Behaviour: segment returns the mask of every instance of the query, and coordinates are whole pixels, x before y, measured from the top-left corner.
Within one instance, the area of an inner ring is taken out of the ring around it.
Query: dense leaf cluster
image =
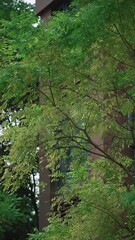
[[[35,192],[35,173],[33,170],[31,174],[23,176],[24,178],[25,185],[17,184],[17,180],[18,176],[14,176],[15,161],[12,161],[8,156],[11,149],[11,140],[9,135],[8,141],[2,138],[0,141],[0,239],[3,240],[8,239],[13,240],[18,239],[23,240],[27,238],[28,232],[32,232],[33,228],[38,225],[38,212],[36,199],[37,195]],[[17,58],[14,50],[13,49],[14,47],[8,49],[8,41],[14,45],[12,36],[6,32],[6,25],[13,29],[9,32],[16,31],[16,23],[11,23],[11,19],[13,16],[19,17],[23,13],[27,14],[27,16],[33,12],[33,6],[24,2],[20,0],[5,0],[0,2],[0,50],[1,64],[1,68],[8,66],[10,57],[11,57],[15,64],[15,61],[19,63],[19,57]],[[0,114],[0,137],[2,137],[3,132],[4,128],[9,128],[13,125],[19,124],[19,121],[13,117],[14,114],[17,109],[17,105],[13,107],[13,102],[14,96],[9,97],[7,101],[7,107],[4,103],[3,98],[3,94],[4,82],[1,81],[0,100],[1,109]],[[15,182],[16,180],[16,186],[12,187],[12,181]],[[4,74],[8,77],[9,72],[4,71]],[[1,80],[2,80],[4,75],[2,73]],[[9,85],[5,81],[6,86]],[[10,107],[10,113],[8,112]],[[22,180],[19,181],[22,182]]]
[[[3,176],[5,189],[11,188],[16,189],[26,183],[26,176],[30,176],[31,172],[37,170],[37,154],[40,149],[40,145],[44,146],[45,151],[48,158],[48,166],[51,170],[54,180],[63,179],[64,185],[60,191],[57,202],[63,201],[63,195],[67,203],[77,194],[80,200],[77,207],[73,206],[67,212],[66,216],[62,219],[54,214],[50,219],[50,225],[46,228],[44,233],[32,235],[31,239],[58,240],[62,239],[93,240],[97,237],[104,240],[135,239],[134,221],[135,209],[134,166],[133,152],[135,147],[135,94],[134,90],[135,56],[135,36],[134,32],[135,20],[135,5],[133,0],[98,0],[96,1],[74,1],[69,11],[57,13],[46,26],[41,22],[35,27],[37,20],[33,15],[25,12],[20,15],[13,15],[10,23],[4,20],[1,31],[6,35],[2,39],[3,48],[1,50],[1,76],[0,89],[2,96],[2,120],[10,116],[10,120],[3,123],[3,132],[2,141],[11,143],[9,154],[4,157],[5,170]],[[7,167],[8,162],[12,163],[12,171]],[[68,172],[62,168],[65,164]]]

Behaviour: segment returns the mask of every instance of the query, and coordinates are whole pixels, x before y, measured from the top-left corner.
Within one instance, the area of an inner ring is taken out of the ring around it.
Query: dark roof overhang
[[[49,6],[56,0],[36,0],[36,13],[37,15],[41,15],[42,12],[49,8]]]

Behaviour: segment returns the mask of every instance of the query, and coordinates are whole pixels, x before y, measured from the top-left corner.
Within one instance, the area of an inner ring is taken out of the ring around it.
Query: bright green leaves
[[[37,83],[37,70],[34,65],[30,59],[31,59],[33,51],[37,44],[36,35],[38,30],[33,26],[38,20],[30,11],[26,11],[20,15],[17,13],[12,14],[11,21],[3,21],[1,28],[2,39],[1,44],[4,46],[1,49],[1,54],[2,58],[1,65],[1,83],[0,88],[3,95],[3,99],[6,101],[9,101],[9,99],[14,99],[14,102],[18,102],[20,98],[25,98],[27,93],[29,96],[29,92],[33,92],[30,86],[34,87]]]
[[[62,177],[65,184],[61,191],[65,198],[66,202],[70,202],[70,196],[78,195],[80,199],[76,208],[72,206],[63,221],[55,216],[50,220],[50,224],[43,233],[32,238],[55,240],[65,239],[89,240],[99,237],[104,240],[120,240],[127,236],[134,236],[134,221],[131,206],[135,202],[129,200],[134,191],[125,180],[129,177],[133,185],[132,172],[132,156],[124,156],[125,145],[129,149],[134,146],[134,92],[134,18],[135,8],[130,6],[133,1],[108,1],[103,0],[99,1],[80,1],[77,7],[65,12],[57,13],[45,28],[41,22],[36,28],[32,25],[37,21],[32,14],[24,13],[20,16],[14,15],[10,22],[4,22],[2,30],[3,36],[3,47],[1,51],[2,60],[1,79],[0,87],[2,96],[2,120],[7,123],[2,125],[5,129],[2,138],[6,144],[10,139],[9,155],[3,157],[6,165],[6,170],[3,177],[6,188],[16,188],[26,183],[32,171],[37,171],[38,148],[41,143],[48,158],[48,166],[52,173],[53,180],[57,180]],[[10,162],[13,171],[7,166]],[[9,116],[12,121],[6,121]],[[94,163],[88,163],[96,159]],[[128,197],[126,191],[130,191]],[[97,148],[96,157],[94,152]]]
[[[6,189],[11,189],[16,190],[22,185],[26,184],[29,176],[32,171],[37,172],[38,170],[38,165],[37,156],[39,143],[38,142],[38,136],[41,131],[43,126],[42,123],[42,108],[36,105],[32,106],[24,109],[17,112],[10,116],[10,123],[7,122],[7,126],[3,132],[1,138],[5,143],[11,142],[7,145],[9,148],[9,156],[3,156],[5,163],[5,170],[3,175],[4,185]],[[11,165],[11,167],[8,166]]]
[[[53,216],[50,219],[50,225],[44,229],[46,231],[37,235],[31,236],[30,239],[34,240],[36,236],[38,240],[39,239],[50,239],[54,240],[57,239],[61,239],[64,229],[64,239],[68,240],[69,238],[73,240],[74,239],[81,240],[94,239],[100,236],[101,239],[106,240],[111,240],[115,239],[120,240],[127,235],[132,236],[131,232],[133,220],[131,212],[131,208],[129,202],[133,203],[134,197],[134,188],[131,188],[131,192],[127,194],[126,188],[123,185],[123,173],[114,168],[105,161],[100,159],[96,162],[90,165],[89,162],[85,164],[80,163],[79,167],[79,161],[74,162],[71,168],[71,172],[66,174],[69,176],[65,185],[62,190],[59,198],[60,204],[62,200],[72,205],[67,209],[66,214],[63,219]],[[76,200],[75,205],[71,204],[71,200],[73,197],[73,195]],[[92,170],[91,179],[88,173],[91,167]],[[64,192],[64,200],[62,194]],[[77,200],[79,197],[79,201]],[[130,226],[128,230],[128,226]]]
[[[133,102],[132,102],[128,100],[125,102],[123,102],[121,112],[122,110],[123,115],[127,116],[128,114],[131,115],[132,114],[134,110],[134,106]]]

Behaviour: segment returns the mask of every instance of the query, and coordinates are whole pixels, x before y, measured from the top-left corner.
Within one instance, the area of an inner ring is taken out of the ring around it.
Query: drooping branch
[[[105,157],[103,158],[107,159],[118,166],[130,177],[132,177],[132,175],[130,171],[120,162],[119,162],[112,156],[106,151],[103,148],[99,147],[89,135],[87,132],[86,128],[85,127],[83,128],[79,126],[78,125],[73,119],[58,106],[56,105],[55,104],[54,100],[50,99],[46,93],[45,93],[41,90],[39,90],[50,102],[54,108],[55,107],[62,115],[62,116],[66,117],[66,118],[72,125],[73,126],[78,130],[84,134],[86,138],[88,143],[92,146],[99,151],[100,156]]]

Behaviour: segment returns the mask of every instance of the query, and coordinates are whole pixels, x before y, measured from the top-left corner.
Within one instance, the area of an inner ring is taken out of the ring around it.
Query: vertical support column
[[[40,187],[39,194],[39,230],[42,231],[42,228],[48,225],[48,219],[50,211],[51,201],[51,182],[50,173],[49,169],[46,168],[47,164],[48,164],[47,159],[45,152],[44,144],[42,142],[45,133],[45,129],[42,130],[44,131],[40,134],[39,139],[40,144],[39,157],[39,185],[40,183],[39,189]],[[47,23],[49,19],[49,16],[51,16],[51,9],[46,10],[48,11],[43,12],[41,16],[43,20],[45,20]],[[41,90],[44,92],[45,90],[45,79],[42,79],[42,77],[39,81],[39,85]],[[41,93],[40,92],[39,98],[39,102],[41,105],[45,104],[45,98],[43,94]],[[52,2],[51,0],[50,2]]]
[[[56,184],[51,182],[50,171],[46,167],[48,164],[45,151],[44,145],[42,140],[44,139],[45,129],[43,129],[43,130],[39,137],[39,143],[40,147],[39,154],[39,176],[40,174],[39,180],[40,184],[39,203],[39,230],[42,231],[42,228],[48,225],[48,217],[50,212],[51,200],[54,197],[56,188]],[[45,20],[46,24],[49,20],[50,15],[51,17],[52,6],[56,6],[55,7],[61,3],[66,2],[69,4],[70,1],[58,0],[60,1],[54,0],[36,0],[36,10],[37,14],[41,16],[42,20]],[[40,79],[39,82],[40,88],[43,92],[46,90],[44,86],[45,86],[45,79]],[[44,95],[40,92],[39,98],[39,102],[41,105],[45,104],[45,99]]]
[[[48,164],[47,159],[45,155],[44,147],[42,146],[40,146],[40,150],[39,154],[40,158],[39,168],[40,176],[39,180],[40,184],[39,201],[39,230],[42,231],[43,227],[47,226],[48,224],[48,219],[50,211],[51,205],[51,201],[55,194],[56,187],[54,182],[53,184],[51,181],[50,173],[49,169],[46,168],[47,164]]]
[[[40,178],[39,180],[40,184],[39,207],[39,230],[42,231],[42,228],[48,225],[48,218],[50,210],[51,198],[50,190],[51,192],[50,185],[50,173],[49,169],[46,168],[47,164],[47,158],[46,158],[44,149],[43,145],[40,146],[39,157],[39,166]],[[41,136],[40,136],[41,138],[43,137]]]
[[[50,183],[51,185],[50,172],[48,168],[47,170],[47,163],[48,165],[46,154],[45,152],[44,137],[46,130],[47,129],[43,128],[42,131],[39,136],[39,147],[40,145],[39,154],[39,185],[40,183],[39,190],[39,230],[42,231],[42,228],[48,225],[48,218],[50,210],[51,198],[51,188]],[[39,81],[39,87],[42,91],[39,96],[39,101],[40,105],[44,105],[45,103],[45,97],[43,93],[41,93],[46,91],[45,86],[45,79],[41,78]]]

